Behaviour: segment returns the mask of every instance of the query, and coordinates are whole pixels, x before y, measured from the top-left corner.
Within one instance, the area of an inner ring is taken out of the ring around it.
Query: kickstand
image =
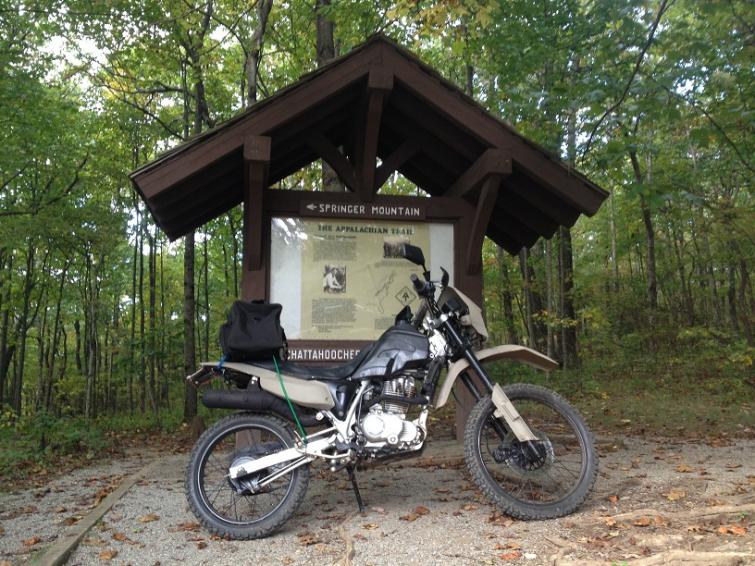
[[[360,514],[365,511],[365,506],[360,493],[358,485],[356,480],[355,471],[354,473],[355,468],[352,464],[346,467],[348,474],[358,505]]]

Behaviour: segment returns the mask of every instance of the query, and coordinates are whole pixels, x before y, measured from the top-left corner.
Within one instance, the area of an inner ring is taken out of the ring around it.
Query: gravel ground
[[[110,492],[116,488],[122,479],[136,472],[160,455],[154,450],[129,451],[125,458],[77,470],[50,482],[44,487],[15,492],[0,493],[0,566],[5,561],[24,562],[37,550],[56,539],[64,530],[76,523]]]
[[[617,445],[601,444],[601,473],[594,492],[578,513],[558,520],[535,522],[514,521],[497,513],[474,488],[461,462],[422,459],[413,465],[411,460],[361,471],[357,476],[369,510],[359,515],[344,471],[336,474],[314,469],[307,497],[297,515],[277,534],[264,540],[247,542],[215,540],[197,525],[185,502],[182,481],[187,455],[166,456],[154,476],[138,483],[110,510],[70,558],[68,565],[113,564],[154,565],[175,563],[224,565],[253,564],[312,565],[327,564],[384,565],[411,564],[583,564],[587,558],[608,564],[655,554],[673,548],[700,551],[741,551],[754,556],[752,513],[700,518],[693,513],[707,506],[753,506],[755,441],[741,441],[718,447],[701,444],[671,444],[629,439]],[[60,530],[59,521],[41,521],[38,512],[15,515],[24,506],[34,505],[48,517],[64,517],[71,513],[55,513],[55,505],[74,507],[86,478],[126,472],[126,466],[115,465],[81,472],[37,500],[32,492],[0,498],[5,534],[0,545],[5,558],[21,561],[22,539],[36,535],[48,541]],[[639,516],[617,521],[606,517],[646,508]],[[453,446],[444,446],[445,456],[454,455]],[[425,455],[434,453],[432,444]]]

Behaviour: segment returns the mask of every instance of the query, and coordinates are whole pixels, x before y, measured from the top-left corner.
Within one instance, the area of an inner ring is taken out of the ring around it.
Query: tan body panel
[[[326,384],[315,380],[306,380],[281,373],[281,377],[290,400],[297,405],[317,409],[330,410],[335,404],[332,395]],[[232,362],[224,362],[223,367],[249,375],[258,377],[260,381],[260,387],[264,390],[281,398],[285,398],[277,373],[250,363]],[[203,362],[202,366],[218,366],[217,362]]]
[[[507,344],[480,350],[474,353],[480,362],[507,359],[523,363],[544,371],[558,370],[559,364],[550,358],[532,349],[518,345]],[[448,369],[447,375],[438,393],[434,404],[436,408],[442,407],[448,400],[455,382],[459,375],[469,368],[469,362],[465,359],[460,359],[452,364]]]

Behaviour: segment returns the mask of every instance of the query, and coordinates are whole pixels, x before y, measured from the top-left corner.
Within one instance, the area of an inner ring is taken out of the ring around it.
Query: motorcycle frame
[[[445,404],[458,376],[477,402],[483,397],[469,373],[471,369],[489,393],[495,406],[494,416],[505,421],[516,438],[536,454],[533,442],[538,440],[511,402],[499,384],[494,384],[479,361],[506,358],[516,359],[545,371],[557,368],[558,364],[553,360],[533,350],[521,346],[505,345],[482,350],[476,355],[471,346],[460,334],[452,322],[456,318],[453,313],[441,313],[434,299],[435,287],[429,278],[429,273],[425,271],[426,284],[415,282],[415,287],[426,308],[423,325],[434,332],[440,332],[446,342],[446,356],[451,355],[457,358],[452,364],[445,360],[448,371],[446,378],[432,403],[433,408],[440,408]],[[321,410],[322,415],[328,419],[333,426],[300,440],[295,446],[250,462],[234,465],[229,468],[229,476],[235,479],[286,463],[290,463],[266,477],[259,483],[261,487],[305,464],[319,458],[335,462],[354,459],[354,451],[350,447],[331,455],[324,451],[337,447],[339,442],[347,446],[351,443],[353,427],[358,417],[357,412],[363,396],[370,384],[370,378],[365,378],[354,395],[344,418],[339,420],[330,410]],[[426,434],[426,420],[429,408],[426,404],[420,415],[421,430]],[[496,419],[494,427],[502,438],[507,432],[500,421]],[[425,438],[419,444],[406,452],[421,450]]]

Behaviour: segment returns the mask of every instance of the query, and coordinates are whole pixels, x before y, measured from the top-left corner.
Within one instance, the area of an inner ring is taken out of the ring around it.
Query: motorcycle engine
[[[360,429],[369,443],[386,443],[395,447],[401,447],[408,446],[418,441],[421,437],[421,432],[415,423],[405,419],[410,404],[391,399],[382,401],[371,406],[367,415],[360,420]],[[408,373],[394,379],[385,381],[383,385],[382,394],[394,397],[412,398],[416,392],[414,374]]]

